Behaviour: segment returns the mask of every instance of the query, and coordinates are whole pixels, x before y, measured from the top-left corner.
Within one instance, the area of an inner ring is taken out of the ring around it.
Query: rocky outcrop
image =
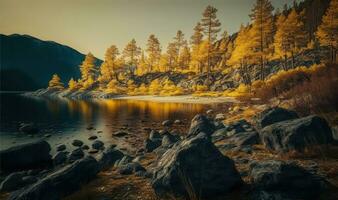
[[[254,189],[257,196],[257,191],[265,191],[268,195],[273,196],[277,195],[287,197],[286,199],[317,199],[322,187],[322,181],[317,177],[310,173],[304,169],[293,163],[281,161],[273,160],[269,160],[267,161],[263,161],[255,162],[250,165],[250,175]]]
[[[114,148],[114,147],[110,147],[103,151],[103,152],[99,158],[98,161],[101,169],[106,169],[113,165],[115,162],[123,158],[124,156],[124,154],[120,151]]]
[[[99,171],[99,165],[97,161],[92,157],[88,156],[89,157],[84,158],[62,168],[54,172],[49,174],[45,177],[37,182],[29,186],[15,192],[10,195],[9,200],[58,200],[70,194],[80,188],[82,184],[86,183],[93,178],[94,178]]]
[[[215,127],[214,125],[206,116],[198,114],[192,119],[189,131],[188,132],[188,137],[193,137],[197,135],[202,132],[207,134],[209,136],[215,131]]]
[[[281,122],[273,124],[262,129],[260,134],[262,142],[266,148],[270,150],[274,150],[280,152],[290,151],[291,150],[302,151],[312,145],[323,145],[331,143],[333,139],[331,130],[326,120],[320,117],[312,115],[307,117],[291,120]]]
[[[0,171],[18,171],[23,169],[27,169],[43,167],[51,164],[52,162],[50,152],[51,148],[47,141],[42,140],[34,142],[16,146],[5,150],[0,151]]]
[[[242,181],[239,174],[235,168],[234,163],[231,159],[221,154],[213,144],[206,133],[201,133],[193,137],[188,138],[176,144],[170,149],[165,152],[159,160],[152,179],[152,186],[158,196],[187,196],[192,193],[200,197],[206,197],[211,198],[218,195],[229,193],[236,187],[242,184]],[[202,130],[206,131],[204,125]]]
[[[270,108],[263,111],[259,114],[256,117],[257,126],[260,128],[265,128],[263,127],[279,122],[294,119],[298,118],[298,116],[296,112],[282,108],[278,107],[273,107],[275,108]]]

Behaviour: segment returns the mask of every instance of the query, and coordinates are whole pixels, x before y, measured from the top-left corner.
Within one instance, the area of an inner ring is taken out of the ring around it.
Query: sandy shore
[[[112,99],[118,99],[137,100],[146,101],[161,102],[180,103],[195,103],[204,104],[223,103],[236,103],[239,101],[232,97],[195,97],[191,95],[171,96],[157,96],[145,95],[143,96],[119,96],[111,98]]]

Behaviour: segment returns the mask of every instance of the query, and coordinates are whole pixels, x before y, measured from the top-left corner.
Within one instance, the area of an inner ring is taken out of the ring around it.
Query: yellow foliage
[[[148,94],[153,95],[158,95],[160,92],[162,88],[161,87],[160,81],[157,79],[156,79],[152,81],[149,86],[148,93]]]
[[[49,82],[48,88],[51,88],[60,90],[64,89],[63,83],[61,81],[60,77],[56,74],[55,73],[52,77],[52,78]]]

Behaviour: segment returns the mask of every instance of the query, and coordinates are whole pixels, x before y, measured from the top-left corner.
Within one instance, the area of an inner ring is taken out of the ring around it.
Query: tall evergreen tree
[[[139,55],[140,57],[141,51],[140,47],[137,46],[136,41],[135,39],[132,39],[126,46],[123,51],[123,55],[124,57],[127,61],[128,67],[129,65],[129,70],[130,74],[134,74],[135,67],[137,66],[137,62]]]
[[[117,70],[120,66],[118,61],[118,57],[119,53],[118,48],[114,45],[113,45],[107,49],[105,55],[105,59],[103,63],[101,64],[100,71],[101,76],[100,77],[100,82],[107,84],[108,83],[115,77],[117,80]]]
[[[203,27],[203,31],[206,36],[208,44],[207,63],[207,73],[209,78],[209,75],[211,67],[211,59],[213,55],[213,44],[217,37],[217,33],[221,30],[220,29],[221,24],[217,18],[216,13],[217,13],[217,9],[209,5],[205,10],[203,14],[203,17],[201,21],[201,26]]]
[[[336,58],[338,43],[337,44],[338,32],[338,0],[331,0],[330,5],[322,19],[322,23],[318,28],[316,35],[319,40],[319,41],[322,46],[326,46],[330,47],[330,62],[335,63],[336,63]]]
[[[255,44],[253,49],[256,54],[259,58],[260,62],[260,71],[262,81],[265,77],[264,73],[265,71],[265,64],[266,58],[271,51],[271,45],[273,41],[273,13],[272,15],[273,8],[269,0],[256,0],[254,7],[250,16],[253,21],[252,26],[252,36],[251,41]]]
[[[175,43],[169,43],[167,49],[168,61],[169,67],[169,71],[170,71],[176,68],[177,64],[178,56],[178,51],[177,47]]]
[[[159,62],[161,55],[161,49],[160,44],[158,38],[154,37],[156,36],[152,34],[153,35],[150,35],[148,40],[147,47],[146,51],[147,51],[148,56],[148,60],[149,70],[147,71],[151,72],[154,70],[154,66],[159,64]]]

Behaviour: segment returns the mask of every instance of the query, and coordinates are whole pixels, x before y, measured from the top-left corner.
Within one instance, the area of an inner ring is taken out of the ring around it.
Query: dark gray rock
[[[81,148],[84,150],[88,150],[90,147],[87,145],[83,145]]]
[[[57,151],[64,151],[66,149],[66,145],[62,144],[60,146],[59,144],[56,148]]]
[[[124,155],[122,158],[122,159],[116,161],[114,164],[115,167],[119,167],[125,165],[129,163],[131,163],[134,158],[134,157],[128,155]]]
[[[112,148],[107,148],[107,149],[103,151],[103,152],[98,160],[101,169],[106,169],[113,165],[117,160],[121,160],[124,156],[124,154],[120,151],[116,149]]]
[[[136,172],[142,171],[146,171],[146,170],[140,163],[136,162],[130,162],[132,163],[128,163],[123,165],[118,168],[118,172],[123,175],[128,175],[132,174]]]
[[[174,124],[182,124],[182,121],[177,119],[177,120],[174,121]]]
[[[174,123],[170,120],[166,120],[162,122],[163,127],[164,126],[168,126],[167,127],[172,125]]]
[[[277,192],[277,193],[281,192],[285,195],[291,198],[302,199],[317,199],[319,195],[323,185],[323,183],[320,179],[294,163],[282,161],[270,160],[265,161],[254,162],[250,164],[250,176],[252,180],[253,187],[258,191],[264,190],[262,191]]]
[[[148,153],[153,151],[160,146],[161,146],[161,140],[154,140],[146,139],[144,143],[144,148],[147,153],[148,151]]]
[[[96,135],[93,135],[89,137],[88,140],[94,140],[98,138]]]
[[[220,195],[226,194],[231,191],[236,187],[241,185],[242,181],[239,174],[235,168],[234,163],[231,159],[221,154],[209,139],[205,133],[201,133],[194,137],[185,139],[164,153],[158,162],[158,166],[154,169],[154,173],[152,181],[152,185],[157,195],[165,197],[166,196],[187,196],[188,194],[187,190],[192,187],[198,197],[205,198],[211,198]]]
[[[69,153],[70,152],[66,152],[62,151],[63,152],[59,152],[54,155],[52,159],[53,159],[53,163],[55,167],[56,166],[64,163],[67,161],[67,157]]]
[[[94,149],[100,150],[103,149],[104,145],[104,143],[102,141],[98,140],[97,140],[93,142],[92,147]]]
[[[26,176],[26,173],[24,172],[14,172],[9,175],[1,182],[0,187],[0,191],[7,192],[9,192],[20,188],[24,186],[25,184],[25,182],[21,179]]]
[[[25,144],[24,144],[9,148],[5,150],[0,151],[0,171],[7,172],[17,171],[25,169],[29,169],[43,167],[52,164],[52,161],[50,153],[51,148],[47,141],[42,140]]]
[[[161,140],[162,138],[162,137],[159,132],[155,131],[157,130],[152,130],[149,135],[149,139],[153,141],[157,140]]]
[[[161,145],[164,147],[168,147],[173,144],[180,140],[181,139],[177,136],[171,135],[173,134],[167,133],[169,134],[165,134],[162,139]]]
[[[68,160],[69,162],[73,162],[80,159],[84,157],[84,153],[82,149],[80,148],[76,148],[78,149],[73,150],[69,156]]]
[[[255,119],[259,128],[265,128],[263,127],[279,122],[294,119],[298,118],[298,116],[296,112],[282,108],[278,107],[273,107],[275,108],[270,108],[263,111],[255,117],[257,119]]]
[[[128,133],[124,131],[118,131],[114,133],[113,132],[113,136],[118,137],[123,137],[127,135],[128,135]]]
[[[246,132],[238,133],[227,138],[227,142],[230,143],[234,144],[238,147],[241,147],[249,145],[259,144],[259,134],[257,132],[253,131],[254,132]]]
[[[35,134],[39,132],[39,128],[33,123],[22,123],[24,124],[20,124],[19,131],[20,131],[27,134]]]
[[[32,184],[38,181],[38,179],[34,176],[33,176],[29,175],[31,176],[26,176],[22,178],[22,181],[27,185]]]
[[[49,174],[45,177],[37,182],[29,186],[15,192],[10,195],[9,200],[58,200],[66,196],[79,189],[84,184],[88,182],[95,177],[99,170],[99,165],[97,161],[92,157],[88,156],[69,165],[67,165],[60,169],[54,172]]]
[[[80,140],[75,139],[75,140],[72,141],[72,145],[77,147],[81,147],[83,144],[84,143]]]
[[[202,132],[206,133],[209,137],[215,130],[214,124],[206,117],[206,116],[198,114],[192,119],[190,128],[188,133],[188,137],[192,137],[197,135]]]
[[[212,137],[211,137],[213,142],[215,142],[225,139],[227,136],[227,132],[228,134],[227,128],[221,128],[223,129],[219,129],[215,131],[212,135]]]
[[[271,150],[275,150],[281,152],[289,151],[291,150],[302,151],[306,148],[312,145],[319,145],[328,144],[333,142],[332,132],[325,119],[317,116],[312,115],[307,117],[291,120],[281,122],[273,124],[262,129],[260,135],[263,143],[267,149]]]

